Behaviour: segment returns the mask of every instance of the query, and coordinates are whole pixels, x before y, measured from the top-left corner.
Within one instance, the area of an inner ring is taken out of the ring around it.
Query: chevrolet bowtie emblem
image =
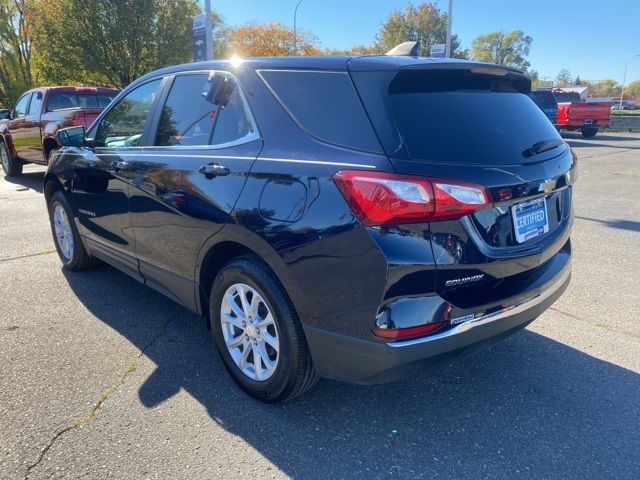
[[[553,179],[548,179],[539,184],[539,192],[542,192],[547,193],[551,191],[555,188],[557,182]]]

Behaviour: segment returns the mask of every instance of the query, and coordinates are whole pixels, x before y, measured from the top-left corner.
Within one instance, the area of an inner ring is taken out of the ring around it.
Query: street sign
[[[433,44],[435,45],[431,45],[430,53],[430,57],[443,58],[445,57],[446,48],[446,44]]]
[[[206,17],[204,13],[193,17],[192,28],[192,40],[193,62],[206,61],[206,31],[205,27],[206,23]]]

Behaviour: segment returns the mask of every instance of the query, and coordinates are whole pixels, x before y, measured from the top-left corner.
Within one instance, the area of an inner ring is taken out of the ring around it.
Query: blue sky
[[[453,15],[453,32],[457,33],[464,47],[469,47],[473,38],[479,34],[499,29],[507,30],[520,29],[534,38],[529,60],[542,76],[552,78],[564,67],[574,75],[578,74],[585,79],[613,78],[621,82],[625,63],[632,54],[640,54],[640,0],[536,0],[454,0]],[[298,25],[313,32],[325,47],[345,48],[358,43],[370,43],[391,10],[405,7],[407,0],[303,0],[298,11]],[[212,6],[219,11],[228,24],[235,25],[251,20],[276,20],[288,25],[293,25],[293,13],[297,0],[212,0]],[[629,63],[627,82],[640,78],[640,56]],[[438,0],[437,4],[443,9],[447,8],[449,0]]]

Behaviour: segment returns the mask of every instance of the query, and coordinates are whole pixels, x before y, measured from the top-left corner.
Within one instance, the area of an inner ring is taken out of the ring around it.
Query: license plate
[[[545,233],[549,231],[548,217],[547,214],[546,202],[544,198],[541,198],[518,204],[512,206],[512,216],[517,242],[522,243]]]
[[[584,125],[591,125],[593,124],[593,120],[589,119],[590,120],[584,120]]]

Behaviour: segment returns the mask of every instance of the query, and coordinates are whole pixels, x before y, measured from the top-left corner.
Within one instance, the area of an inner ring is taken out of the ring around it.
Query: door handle
[[[207,165],[203,165],[198,169],[199,173],[203,174],[208,178],[213,178],[217,176],[226,176],[230,174],[230,169],[222,165],[213,162]]]
[[[111,164],[115,171],[125,170],[129,167],[129,163],[128,162],[120,161],[115,161]]]

